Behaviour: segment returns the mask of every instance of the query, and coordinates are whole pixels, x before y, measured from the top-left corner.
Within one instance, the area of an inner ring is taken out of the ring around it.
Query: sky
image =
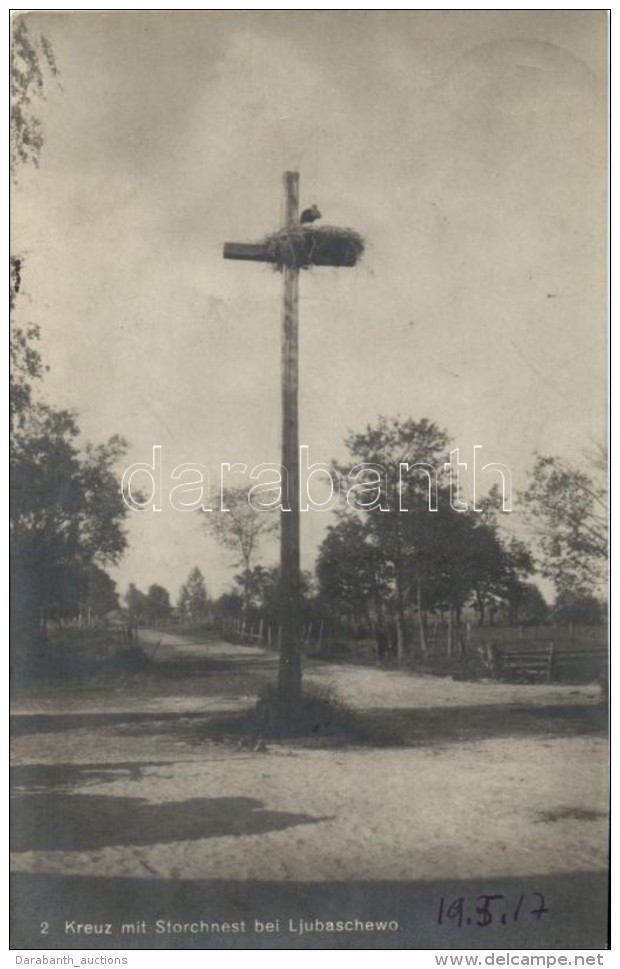
[[[515,492],[524,484],[535,452],[558,454],[583,466],[586,452],[606,436],[607,377],[606,12],[593,10],[499,11],[69,11],[26,14],[29,31],[44,34],[53,46],[61,78],[47,80],[45,101],[35,104],[46,135],[39,168],[22,168],[12,199],[12,249],[25,257],[20,317],[41,323],[47,399],[77,411],[84,440],[99,442],[118,432],[130,442],[125,464],[149,460],[155,443],[162,446],[164,483],[179,462],[203,463],[217,476],[221,462],[279,462],[281,277],[266,264],[223,261],[224,241],[257,241],[283,222],[282,172],[300,171],[302,207],[317,202],[326,223],[354,227],[368,243],[363,260],[355,269],[315,269],[300,275],[300,436],[313,461],[346,460],[343,438],[383,415],[431,419],[445,429],[467,462],[476,443],[485,459],[511,467]],[[198,564],[215,596],[230,586],[234,559],[201,530],[198,517],[163,505],[163,513],[133,512],[128,522],[129,550],[112,574],[122,592],[130,580],[145,589],[156,581],[176,593],[192,567]],[[330,517],[324,513],[302,515],[302,564],[310,568]]]

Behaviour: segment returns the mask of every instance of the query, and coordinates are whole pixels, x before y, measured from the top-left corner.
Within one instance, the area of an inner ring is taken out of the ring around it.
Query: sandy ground
[[[312,663],[306,670],[307,678],[328,686],[372,724],[398,726],[398,744],[339,744],[271,743],[257,753],[208,728],[220,716],[252,705],[261,679],[275,673],[275,658],[261,649],[220,643],[195,644],[180,636],[153,634],[144,637],[169,676],[126,681],[113,687],[106,683],[16,690],[12,749],[15,800],[13,870],[20,873],[103,878],[253,880],[281,882],[476,880],[605,871],[607,863],[607,740],[594,686],[476,684],[367,668]],[[184,677],[175,675],[179,657],[186,665]]]

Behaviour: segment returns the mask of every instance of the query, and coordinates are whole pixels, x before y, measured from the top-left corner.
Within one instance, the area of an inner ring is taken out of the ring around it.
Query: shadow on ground
[[[337,702],[332,706],[328,703],[316,706],[317,717],[304,723],[303,728],[289,743],[317,746],[423,747],[470,743],[504,737],[573,737],[583,735],[606,735],[607,719],[604,709],[596,704],[531,706],[527,705],[489,705],[433,708],[389,708],[352,710]],[[245,734],[262,735],[266,733],[254,713],[234,712],[194,721],[192,728],[197,740],[218,740]]]
[[[248,949],[406,949],[528,949],[605,949],[608,944],[608,882],[606,872],[575,872],[569,874],[424,882],[416,881],[412,870],[412,881],[279,882],[101,878],[20,874],[12,877],[12,947],[17,948],[53,948]],[[349,929],[298,932],[300,921],[349,922]],[[359,928],[359,922],[396,922],[396,928]],[[96,932],[85,939],[76,926],[88,922]],[[264,923],[278,921],[278,931],[264,932]],[[486,904],[480,895],[497,896]],[[48,930],[44,938],[40,934],[43,921]],[[223,922],[229,922],[228,932],[217,926]]]
[[[152,803],[140,798],[50,792],[44,795],[33,794],[15,798],[12,807],[11,848],[15,851],[82,851],[122,845],[152,845],[227,836],[252,835],[281,830],[296,825],[317,823],[326,819],[309,815],[264,809],[262,801],[246,797],[193,798],[184,801]]]
[[[175,762],[169,761],[129,761],[125,762],[95,763],[35,764],[11,766],[10,771],[10,791],[15,794],[46,793],[52,791],[72,790],[76,788],[112,782],[119,779],[137,782],[141,780],[148,769],[164,767]]]
[[[252,649],[245,652],[242,646],[232,655],[217,652],[216,642],[188,643],[186,647],[165,645],[160,648],[151,644],[140,644],[125,648],[111,647],[106,655],[98,659],[65,649],[45,657],[45,661],[32,661],[14,665],[11,671],[12,692],[15,697],[32,691],[62,688],[63,692],[131,684],[136,691],[166,695],[177,690],[179,680],[184,690],[197,684],[200,691],[210,696],[219,694],[230,687],[236,691],[255,693],[259,686],[274,676],[278,667],[278,654],[265,652],[259,653]],[[205,651],[211,646],[216,648],[212,654]],[[206,652],[193,652],[202,649]]]
[[[527,736],[570,737],[581,735],[604,734],[608,728],[604,710],[596,704],[574,705],[554,705],[536,706],[515,704],[501,705],[488,705],[420,709],[402,708],[365,710],[359,713],[359,721],[369,736],[410,745],[465,743],[495,738]]]
[[[279,665],[277,655],[257,656],[253,653],[248,655],[241,654],[233,657],[219,656],[202,657],[186,656],[174,656],[155,664],[149,671],[149,676],[156,678],[184,677],[202,675],[232,677],[237,678],[252,674],[254,686],[256,683],[256,676],[263,674],[266,678],[272,675]]]
[[[194,721],[203,722],[207,717],[203,712],[105,712],[87,713],[82,712],[66,714],[36,714],[18,715],[11,717],[11,734],[16,737],[33,734],[45,734],[79,730],[107,728],[132,735],[147,735],[169,730],[170,734],[186,731],[188,723]]]
[[[598,704],[532,706],[523,704],[422,708],[391,708],[352,710],[341,703],[332,704],[328,701],[317,706],[315,717],[306,720],[291,742],[319,746],[427,746],[475,742],[493,738],[531,736],[555,738],[585,735],[605,735],[608,729],[606,711]],[[166,735],[199,744],[206,741],[230,743],[244,737],[268,736],[269,732],[257,716],[253,706],[248,705],[245,709],[210,713],[131,712],[18,715],[11,719],[11,732],[16,736],[54,733],[77,730],[109,730],[118,735],[133,736]]]

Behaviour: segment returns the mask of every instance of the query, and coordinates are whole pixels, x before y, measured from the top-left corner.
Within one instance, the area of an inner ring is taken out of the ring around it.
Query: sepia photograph
[[[11,948],[25,950],[102,950],[284,949],[485,950],[527,950],[606,950],[609,941],[608,412],[608,11],[603,9],[391,10],[80,10],[14,10],[10,23],[10,436]]]

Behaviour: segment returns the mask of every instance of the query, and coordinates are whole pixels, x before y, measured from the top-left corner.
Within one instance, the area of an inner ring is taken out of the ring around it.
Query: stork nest
[[[301,269],[308,269],[314,266],[355,267],[364,252],[365,244],[361,235],[352,229],[326,225],[322,226],[305,225],[293,228],[283,228],[265,238],[264,243],[276,268],[281,270],[285,267]]]

